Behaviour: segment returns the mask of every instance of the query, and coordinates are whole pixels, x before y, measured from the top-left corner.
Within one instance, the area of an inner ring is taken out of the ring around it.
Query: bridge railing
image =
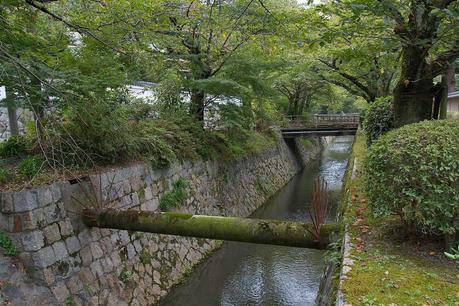
[[[350,127],[348,128],[358,127],[360,120],[360,114],[356,113],[350,113],[346,114],[316,114],[309,116],[287,116],[288,121],[284,124],[283,128],[308,127],[334,127],[341,128]]]

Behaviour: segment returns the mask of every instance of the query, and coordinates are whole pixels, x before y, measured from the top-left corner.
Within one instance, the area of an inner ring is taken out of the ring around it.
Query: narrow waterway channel
[[[324,251],[307,249],[233,242],[225,242],[223,246],[194,271],[193,275],[183,284],[175,288],[166,298],[161,305],[191,306],[238,305],[313,305],[317,294],[320,279],[324,266],[323,257]],[[342,185],[342,180],[351,148],[353,137],[337,137],[323,150],[321,157],[296,176],[283,188],[254,213],[251,217],[304,221],[308,220],[307,210],[311,200],[314,183],[319,176],[323,176],[328,183],[334,203],[338,202]]]

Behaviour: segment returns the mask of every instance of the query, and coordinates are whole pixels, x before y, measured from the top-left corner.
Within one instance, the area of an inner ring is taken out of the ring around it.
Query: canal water
[[[241,305],[314,305],[324,265],[323,259],[324,251],[298,248],[234,242],[225,242],[222,247],[197,268],[190,278],[186,282],[172,290],[161,305],[186,306]],[[336,137],[328,146],[326,146],[318,160],[310,165],[295,177],[251,216],[255,218],[266,218],[286,220],[308,221],[308,207],[312,198],[313,187],[318,177],[324,177],[328,184],[334,204],[339,200],[342,184],[342,180],[350,153],[353,137]]]

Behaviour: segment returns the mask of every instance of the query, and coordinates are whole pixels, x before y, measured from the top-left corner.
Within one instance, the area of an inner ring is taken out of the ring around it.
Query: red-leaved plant
[[[320,242],[321,237],[320,232],[321,225],[325,223],[328,216],[331,208],[327,182],[325,180],[323,177],[319,177],[316,182],[314,187],[313,196],[312,202],[308,209],[308,211],[312,224],[312,229],[309,227],[306,229],[313,235],[316,242]]]

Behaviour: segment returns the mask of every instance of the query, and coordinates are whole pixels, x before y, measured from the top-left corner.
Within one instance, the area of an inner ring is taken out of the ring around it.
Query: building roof
[[[448,93],[448,98],[452,98],[459,97],[459,91],[454,91],[456,92],[452,92]]]

